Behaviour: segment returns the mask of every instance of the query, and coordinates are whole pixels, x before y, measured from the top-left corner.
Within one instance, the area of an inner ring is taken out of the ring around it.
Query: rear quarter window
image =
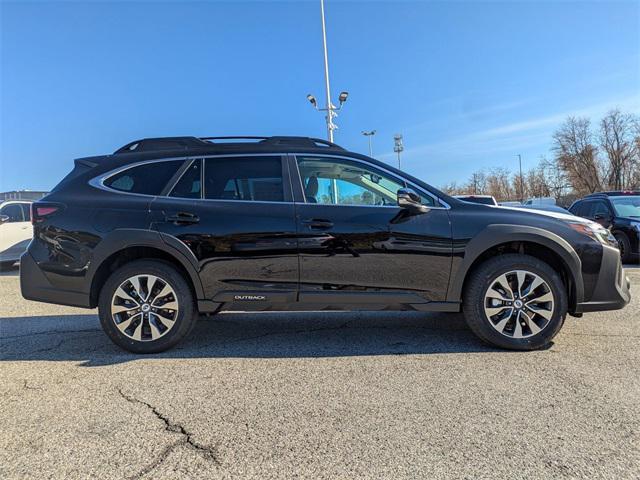
[[[130,193],[150,195],[159,195],[185,161],[183,160],[175,160],[173,161],[160,161],[148,163],[129,168],[110,177],[104,181],[104,185],[115,190]]]

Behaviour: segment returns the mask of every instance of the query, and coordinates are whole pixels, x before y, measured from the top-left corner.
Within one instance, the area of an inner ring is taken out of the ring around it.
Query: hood
[[[536,210],[533,208],[523,208],[513,207],[499,206],[495,208],[532,214],[536,215],[540,215],[566,221],[577,223],[593,223],[592,221],[584,218],[569,214],[559,212]]]

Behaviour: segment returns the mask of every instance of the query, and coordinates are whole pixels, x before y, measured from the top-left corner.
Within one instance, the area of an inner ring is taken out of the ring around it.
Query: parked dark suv
[[[571,216],[473,204],[457,200],[388,165],[321,140],[300,137],[236,138],[178,137],[135,141],[110,155],[76,160],[74,169],[47,197],[33,205],[34,238],[21,260],[21,288],[26,299],[98,309],[102,328],[117,345],[134,352],[158,352],[173,346],[190,332],[199,313],[212,314],[220,310],[399,309],[457,312],[462,309],[472,330],[484,341],[509,349],[528,350],[546,346],[561,328],[567,313],[579,316],[584,312],[622,308],[630,301],[629,287],[610,233],[596,223]]]
[[[573,203],[569,210],[575,215],[590,219],[611,230],[619,245],[622,259],[624,263],[631,263],[638,260],[640,253],[640,191],[608,191],[589,195]]]

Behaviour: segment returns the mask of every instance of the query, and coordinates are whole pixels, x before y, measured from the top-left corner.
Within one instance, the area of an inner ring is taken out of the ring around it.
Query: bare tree
[[[614,190],[622,190],[630,187],[634,176],[639,167],[638,156],[638,144],[635,134],[638,123],[637,118],[630,114],[625,114],[616,109],[611,111],[601,120],[600,129],[600,145],[606,156],[606,178],[607,187]]]
[[[555,157],[557,162],[575,191],[580,194],[592,193],[602,189],[602,169],[597,157],[597,149],[594,144],[589,119],[583,118],[569,117],[563,125],[554,133],[553,138]]]

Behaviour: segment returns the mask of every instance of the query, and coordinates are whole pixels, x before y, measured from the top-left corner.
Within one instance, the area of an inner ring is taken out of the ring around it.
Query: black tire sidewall
[[[107,280],[101,290],[98,303],[100,323],[107,336],[118,346],[133,353],[157,353],[171,348],[189,334],[196,322],[196,310],[194,296],[189,286],[180,272],[167,262],[152,260],[140,260],[126,264],[114,272]],[[161,278],[169,283],[178,297],[179,309],[176,322],[169,332],[157,340],[141,342],[133,340],[122,333],[116,326],[111,316],[111,302],[114,292],[124,281],[133,276],[142,274],[150,274]]]
[[[549,265],[532,256],[515,254],[508,254],[490,259],[481,265],[472,273],[463,301],[465,317],[469,326],[481,339],[490,344],[504,348],[518,350],[532,350],[542,348],[548,345],[562,327],[567,312],[568,304],[566,289],[559,274],[552,269]],[[520,339],[511,338],[501,334],[492,326],[485,313],[483,304],[486,291],[497,277],[512,270],[525,270],[539,275],[550,287],[554,296],[554,312],[549,324],[539,333],[531,337]]]
[[[622,251],[621,260],[624,263],[630,263],[632,258],[631,245],[629,240],[626,234],[622,232],[614,232],[614,236],[618,242],[622,247]]]

